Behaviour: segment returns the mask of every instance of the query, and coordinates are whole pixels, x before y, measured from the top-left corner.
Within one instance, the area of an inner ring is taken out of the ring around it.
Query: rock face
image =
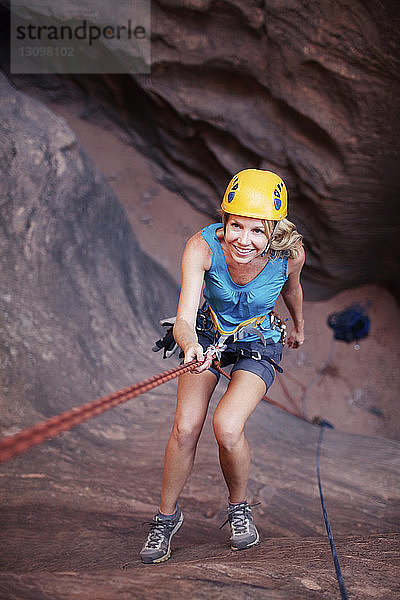
[[[209,416],[199,448],[195,470],[181,496],[187,524],[174,540],[172,561],[153,570],[143,567],[137,558],[145,533],[142,525],[158,504],[163,448],[171,425],[176,384],[169,383],[17,458],[1,467],[0,597],[33,600],[78,598],[84,599],[149,598],[149,590],[158,590],[157,598],[214,598],[241,600],[245,598],[334,598],[338,592],[328,541],[324,534],[315,476],[315,456],[318,428],[261,403],[246,428],[253,448],[249,500],[262,502],[255,512],[262,539],[260,546],[247,553],[231,553],[227,544],[228,533],[217,528],[224,519],[225,493]],[[0,295],[2,320],[1,337],[1,425],[7,434],[42,418],[162,370],[158,356],[150,358],[149,347],[158,317],[175,309],[176,291],[163,272],[140,252],[120,206],[65,124],[42,105],[14,90],[3,77],[0,82],[2,187],[0,208],[2,273]],[[323,486],[349,595],[370,599],[395,597],[398,575],[394,565],[398,551],[398,441],[365,437],[330,431],[325,434],[322,457]],[[374,558],[374,574],[371,578],[370,560]]]
[[[1,203],[0,209],[1,237],[1,267],[0,302],[2,318],[1,339],[2,369],[1,373],[2,399],[1,425],[9,427],[32,420],[31,409],[45,415],[66,409],[84,400],[128,384],[142,374],[150,359],[149,350],[157,334],[155,326],[161,315],[173,314],[176,309],[176,289],[159,267],[140,251],[124,213],[114,195],[80,147],[74,135],[63,120],[55,117],[43,106],[13,89],[3,76],[0,81]]]
[[[311,292],[315,287],[317,296],[328,289],[334,291],[366,282],[384,284],[399,293],[397,244],[399,171],[399,38],[400,10],[398,1],[327,0],[322,3],[269,1],[183,2],[160,0],[152,2],[152,76],[76,77],[68,83],[51,76],[31,79],[29,85],[39,86],[54,98],[84,99],[87,118],[99,119],[101,113],[120,125],[125,139],[130,139],[154,161],[159,178],[169,187],[179,191],[193,204],[213,216],[222,192],[233,172],[249,166],[275,169],[286,179],[290,192],[290,215],[304,234],[308,251],[305,275]],[[19,86],[28,82],[18,77]]]
[[[152,77],[14,78],[21,87],[36,84],[50,97],[84,102],[87,118],[118,122],[127,141],[139,145],[159,167],[159,178],[211,214],[231,172],[248,165],[275,167],[287,178],[292,194],[293,214],[306,236],[310,257],[308,276],[334,288],[367,280],[387,281],[398,268],[393,254],[394,220],[384,222],[381,204],[393,209],[397,172],[389,164],[397,155],[392,99],[398,97],[395,51],[396,4],[327,2],[302,9],[299,3],[175,2],[154,2],[154,67]],[[224,519],[225,494],[209,417],[199,447],[195,470],[181,497],[187,523],[175,541],[172,561],[153,570],[142,566],[137,557],[145,534],[142,526],[158,505],[163,451],[174,409],[175,384],[170,383],[33,450],[1,467],[0,597],[24,600],[146,598],[156,589],[160,598],[305,598],[335,598],[339,593],[321,515],[314,467],[318,428],[261,403],[247,425],[253,453],[248,500],[263,502],[254,512],[262,537],[261,545],[248,553],[230,553],[227,543],[228,533],[217,528]],[[162,370],[162,361],[149,353],[158,317],[175,311],[176,289],[162,270],[140,251],[120,205],[65,123],[39,103],[18,92],[2,77],[0,81],[1,205],[0,356],[1,360],[0,423],[5,434]],[[322,483],[349,597],[392,599],[398,591],[399,441],[356,436],[333,430],[325,433],[322,451]]]

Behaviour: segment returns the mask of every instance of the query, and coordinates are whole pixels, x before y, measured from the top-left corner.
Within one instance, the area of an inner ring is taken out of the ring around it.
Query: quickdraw
[[[278,315],[278,314],[273,311],[270,312],[271,329],[273,329],[281,332],[281,337],[280,341],[283,347],[286,343],[287,337],[287,326],[284,319]]]

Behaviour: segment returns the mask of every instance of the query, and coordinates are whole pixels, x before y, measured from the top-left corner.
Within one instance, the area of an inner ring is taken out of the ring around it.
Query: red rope
[[[193,370],[203,363],[194,360],[161,373],[143,381],[77,407],[53,417],[45,421],[11,436],[4,438],[0,441],[0,463],[5,462],[13,457],[26,451],[33,446],[41,443],[46,440],[54,437],[60,433],[69,430],[73,427],[116,406],[142,394],[186,372]]]
[[[60,414],[14,435],[3,438],[0,442],[0,463],[6,462],[13,457],[26,451],[32,447],[54,437],[60,433],[69,430],[75,426],[110,409],[157,387],[181,374],[193,370],[203,363],[194,360],[188,363],[183,364],[154,376],[143,381],[87,403]],[[264,400],[297,417],[303,418],[301,414],[296,413],[265,395]],[[213,366],[228,379],[232,378],[214,361]]]
[[[286,385],[282,379],[281,377],[277,377],[277,380],[286,396],[289,401],[296,409],[297,407],[300,402],[298,403],[296,402],[289,392],[289,391]]]
[[[284,411],[303,420],[307,420],[299,413],[293,411],[264,394],[263,399],[269,403],[278,407]],[[213,367],[231,381],[231,376],[220,367],[216,361],[213,361]]]

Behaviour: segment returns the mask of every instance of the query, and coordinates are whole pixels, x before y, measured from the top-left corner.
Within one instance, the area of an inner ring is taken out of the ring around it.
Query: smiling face
[[[245,264],[250,262],[256,257],[261,255],[265,248],[268,241],[263,220],[254,218],[235,215],[228,215],[225,228],[224,240],[231,257],[235,262]]]

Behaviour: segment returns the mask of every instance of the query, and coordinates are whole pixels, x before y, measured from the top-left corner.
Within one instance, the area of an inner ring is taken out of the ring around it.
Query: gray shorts
[[[268,361],[263,359],[259,360],[252,358],[241,357],[235,363],[231,370],[231,374],[238,370],[244,370],[258,375],[265,383],[267,391],[272,384],[275,378],[275,368]],[[237,350],[241,348],[245,348],[251,351],[260,352],[263,356],[267,356],[279,365],[282,355],[282,346],[281,342],[275,342],[267,339],[265,347],[261,341],[254,341],[250,342],[240,341],[228,344],[227,352]],[[203,333],[198,333],[198,340],[204,350],[210,345],[214,343],[213,333],[205,332]],[[219,381],[220,373],[210,366],[210,371],[214,373]],[[223,353],[222,358],[227,355]]]

